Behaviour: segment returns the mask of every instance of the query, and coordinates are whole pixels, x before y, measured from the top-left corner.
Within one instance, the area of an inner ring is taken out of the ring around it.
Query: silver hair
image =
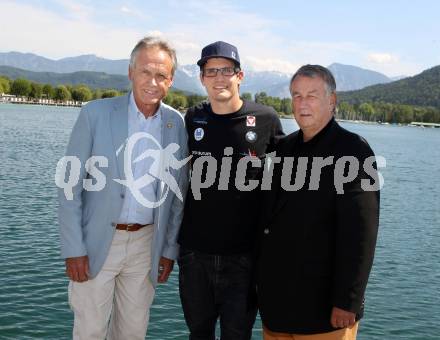
[[[319,77],[324,81],[326,86],[327,94],[330,95],[336,92],[336,83],[334,77],[330,71],[326,68],[320,65],[312,65],[308,64],[301,67],[292,77],[290,83],[290,93],[291,91],[292,83],[297,77],[302,76],[313,78]]]
[[[173,65],[172,68],[172,75],[174,76],[175,71],[177,67],[177,61],[176,52],[174,48],[172,48],[170,44],[166,41],[157,37],[147,36],[140,40],[133,49],[130,56],[130,67],[134,67],[136,58],[140,50],[144,49],[153,48],[158,48],[168,54],[172,60]]]

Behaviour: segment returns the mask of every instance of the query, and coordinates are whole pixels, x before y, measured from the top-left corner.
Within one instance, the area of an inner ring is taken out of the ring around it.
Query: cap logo
[[[236,59],[236,56],[234,51],[231,52],[232,58]]]

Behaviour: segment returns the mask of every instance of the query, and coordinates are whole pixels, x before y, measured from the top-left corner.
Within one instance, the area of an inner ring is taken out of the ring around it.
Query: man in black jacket
[[[272,190],[267,192],[264,206],[266,210],[261,221],[261,245],[257,277],[260,312],[264,327],[264,339],[303,339],[304,334],[309,339],[330,340],[355,339],[359,320],[363,315],[365,291],[373,260],[379,222],[379,183],[373,151],[363,138],[340,127],[333,117],[336,104],[335,81],[330,71],[319,65],[307,65],[300,68],[292,78],[290,86],[294,116],[301,129],[290,135],[278,144],[276,156],[281,156],[282,162],[272,161],[275,165]]]

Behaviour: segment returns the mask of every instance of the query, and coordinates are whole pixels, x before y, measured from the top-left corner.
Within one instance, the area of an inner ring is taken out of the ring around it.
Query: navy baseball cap
[[[206,63],[209,58],[216,58],[216,57],[229,59],[233,61],[236,65],[236,66],[240,67],[240,60],[237,48],[230,44],[222,41],[218,41],[203,47],[201,54],[201,59],[196,63],[201,67]]]

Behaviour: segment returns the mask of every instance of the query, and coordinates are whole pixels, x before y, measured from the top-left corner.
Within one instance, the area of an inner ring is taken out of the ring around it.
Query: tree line
[[[338,106],[336,117],[342,119],[407,124],[416,121],[421,122],[440,123],[440,108],[381,102],[365,102],[357,104],[351,104],[345,101],[340,101]],[[53,86],[49,84],[42,84],[34,82],[21,78],[13,80],[0,75],[0,93],[12,94],[18,96],[22,96],[37,99],[43,98],[61,101],[73,100],[77,101],[86,102],[94,99],[107,98],[121,95],[125,92],[118,91],[114,89],[92,89],[85,85],[63,85]],[[272,107],[283,117],[292,115],[291,99],[268,96],[266,92],[258,92],[254,96],[250,93],[242,93],[241,98]],[[164,99],[164,103],[182,111],[199,103],[204,100],[208,100],[206,96],[190,94],[177,90],[171,90]]]
[[[412,122],[417,122],[440,123],[440,110],[434,107],[420,106],[401,104],[397,104],[381,102],[366,102],[359,104],[350,104],[346,102],[340,102],[338,105],[337,118],[352,120],[358,120],[376,122],[382,122],[404,124],[408,124]]]
[[[35,99],[50,99],[58,101],[65,101],[72,100],[82,102],[86,102],[95,99],[114,97],[122,94],[122,92],[112,89],[92,89],[86,85],[82,84],[73,86],[68,84],[64,85],[53,86],[50,84],[44,84],[33,82],[23,78],[19,78],[12,80],[4,76],[0,76],[0,93],[9,94],[21,97],[25,97]]]
[[[340,100],[351,104],[374,103],[387,103],[400,104],[423,107],[429,107],[440,108],[440,66],[436,66],[421,73],[413,77],[409,77],[390,83],[373,85],[359,90],[343,92],[339,93]]]

